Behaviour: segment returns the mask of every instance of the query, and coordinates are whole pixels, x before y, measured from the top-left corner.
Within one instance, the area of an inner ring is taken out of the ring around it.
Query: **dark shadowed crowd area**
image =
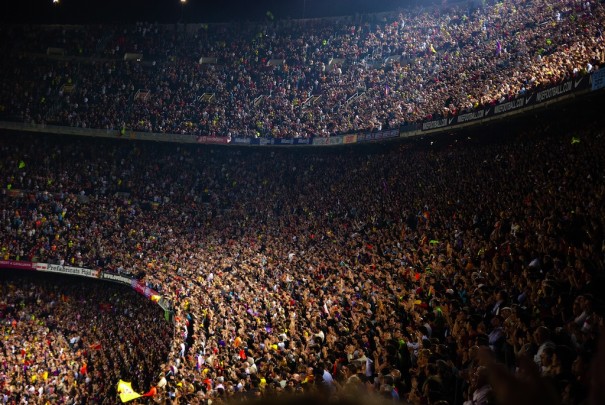
[[[139,280],[173,303],[174,316],[169,324],[155,304],[108,284],[41,281],[3,276],[1,302],[0,390],[4,403],[111,404],[119,401],[115,391],[119,379],[132,382],[133,389],[141,394],[154,388],[154,396],[137,399],[134,403],[207,404],[310,394],[326,400],[363,402],[364,395],[411,404],[597,404],[603,402],[603,350],[597,351],[603,312],[605,157],[605,120],[596,110],[603,98],[533,116],[517,123],[505,122],[436,137],[354,147],[285,149],[198,146],[8,133],[0,135],[0,259],[69,265],[111,272]]]

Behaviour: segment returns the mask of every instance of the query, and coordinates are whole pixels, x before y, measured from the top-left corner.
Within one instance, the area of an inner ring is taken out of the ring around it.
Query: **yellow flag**
[[[119,393],[121,401],[126,402],[136,399],[142,396],[142,395],[138,393],[133,390],[130,382],[126,382],[121,379],[118,384],[117,391]]]

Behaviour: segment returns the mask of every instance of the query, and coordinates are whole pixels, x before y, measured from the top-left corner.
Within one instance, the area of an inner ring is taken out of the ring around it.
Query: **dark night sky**
[[[173,23],[179,21],[182,13],[184,22],[226,22],[238,20],[263,20],[267,11],[271,11],[276,18],[302,18],[304,9],[306,18],[352,14],[357,12],[364,13],[396,9],[410,2],[423,0],[211,0],[188,0],[182,7],[179,0],[60,0],[59,5],[54,5],[51,0],[1,0],[0,13],[0,21],[4,23],[66,23],[70,24],[87,23],[102,23],[147,21],[165,23]]]

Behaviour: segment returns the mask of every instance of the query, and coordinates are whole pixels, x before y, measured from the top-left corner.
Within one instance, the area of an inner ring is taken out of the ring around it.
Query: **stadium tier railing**
[[[15,260],[0,260],[0,269],[11,269],[27,271],[34,271],[42,273],[51,273],[83,277],[117,283],[129,286],[138,293],[155,302],[167,313],[167,319],[172,315],[172,306],[169,300],[154,290],[135,278],[106,271],[91,269],[87,268],[46,263]]]

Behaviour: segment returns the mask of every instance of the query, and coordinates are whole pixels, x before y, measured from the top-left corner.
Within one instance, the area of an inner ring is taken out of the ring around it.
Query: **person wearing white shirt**
[[[476,371],[472,377],[472,386],[474,389],[472,395],[472,399],[464,402],[464,405],[487,405],[491,403],[490,398],[492,389],[488,382],[488,371],[486,367],[478,367]]]

